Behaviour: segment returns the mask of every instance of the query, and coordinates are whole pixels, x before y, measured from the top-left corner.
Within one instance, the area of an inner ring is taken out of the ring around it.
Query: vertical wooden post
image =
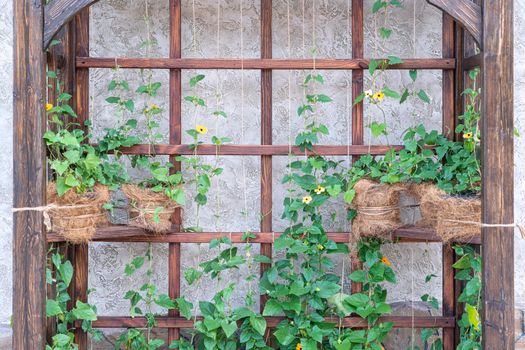
[[[45,128],[44,100],[45,96],[45,57],[43,43],[43,0],[14,0],[14,116],[13,145],[14,199],[13,204],[16,208],[45,206],[45,150],[42,138]],[[42,213],[35,211],[22,211],[14,214],[13,223],[13,339],[12,348],[16,350],[45,349],[45,304],[46,286],[45,277],[46,255],[46,236]]]
[[[352,0],[352,59],[359,59],[364,57],[364,9],[363,0]],[[352,106],[352,145],[362,145],[364,142],[364,106],[362,102]],[[352,70],[352,102],[364,91],[364,69]],[[358,293],[362,291],[362,283],[351,281],[351,293]],[[359,259],[352,259],[351,264],[351,271],[363,269],[363,266]],[[353,158],[355,161],[357,158]]]
[[[75,251],[73,260],[74,272],[73,284],[74,292],[72,296],[73,300],[79,300],[83,302],[87,302],[88,279],[89,261],[88,244],[75,245]],[[75,93],[75,108],[78,116],[77,121],[87,134],[87,129],[83,127],[85,122],[89,119],[89,68],[77,68],[75,74],[76,78]],[[89,57],[89,8],[85,8],[76,15],[75,20],[75,50],[76,56]],[[88,342],[87,334],[80,327],[75,329],[75,341],[78,345],[80,350],[87,350]]]
[[[262,216],[261,223],[261,232],[272,232],[272,156],[261,156],[261,212]],[[272,70],[265,69],[261,71],[261,145],[272,145]],[[266,59],[272,58],[272,0],[261,0],[261,58]],[[261,244],[261,255],[272,257],[272,244]],[[261,264],[261,274],[271,266],[268,264]],[[261,297],[261,312],[262,312],[266,298],[263,294]]]
[[[181,104],[182,98],[181,73],[181,69],[172,69],[170,72],[170,82],[169,95],[170,113],[169,117],[170,123],[169,131],[170,135],[170,144],[181,144],[182,140],[182,119]],[[169,243],[168,275],[168,289],[169,297],[173,299],[180,297],[180,289],[181,267],[180,261],[181,255],[181,243]],[[169,0],[170,12],[170,58],[181,58],[182,51],[181,46],[181,0]],[[181,210],[177,209],[172,219],[173,224],[175,231],[180,231],[182,222]],[[171,327],[168,331],[168,344],[180,338],[180,329]],[[176,161],[176,156],[171,156],[169,161],[175,165],[173,171],[181,171],[181,163]],[[169,316],[174,317],[179,316],[179,311],[171,308],[168,312]]]
[[[452,248],[449,244],[442,245],[442,278],[443,282],[442,286],[443,290],[442,295],[442,315],[449,317],[454,316],[455,307],[454,274],[454,270],[452,266],[454,262],[454,252]],[[455,72],[451,70],[443,70],[442,95],[442,131],[452,140],[455,135],[455,84],[454,80],[455,76]],[[455,51],[454,38],[454,22],[451,16],[444,13],[442,23],[442,54],[443,58],[454,58]],[[455,341],[455,328],[443,328],[443,346],[444,350],[453,350]]]
[[[483,111],[482,129],[483,167],[482,222],[488,224],[512,224],[514,220],[513,205],[513,169],[514,165],[513,148],[513,0],[483,0],[482,78]],[[483,349],[500,350],[514,349],[514,229],[510,227],[484,227],[482,231],[483,281]]]

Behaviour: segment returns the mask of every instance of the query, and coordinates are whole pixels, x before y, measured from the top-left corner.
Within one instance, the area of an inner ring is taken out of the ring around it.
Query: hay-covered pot
[[[442,238],[443,242],[449,242],[459,240],[464,240],[481,235],[481,225],[477,224],[481,222],[481,199],[477,196],[457,196],[449,195],[432,184],[424,184],[420,185],[415,185],[411,191],[420,201],[421,220],[417,226],[432,228]]]
[[[161,234],[169,232],[173,226],[171,220],[175,210],[180,206],[164,194],[155,192],[147,188],[143,188],[133,185],[127,184],[121,188],[129,200],[130,212],[130,218],[129,225],[142,228],[157,234]]]
[[[92,239],[96,231],[97,227],[109,226],[108,213],[102,206],[109,201],[110,195],[109,189],[105,186],[99,185],[95,186],[92,191],[81,194],[77,194],[74,190],[70,190],[62,196],[58,196],[55,183],[49,183],[47,187],[47,197],[51,207],[48,213],[51,223],[51,230],[63,236],[66,241],[76,244],[85,243]]]
[[[366,236],[371,237],[377,237],[390,240],[392,231],[402,226],[400,215],[400,194],[404,189],[403,184],[383,184],[367,179],[362,179],[356,183],[354,187],[356,194],[351,206],[357,211],[357,215],[352,224],[352,235],[357,238]]]

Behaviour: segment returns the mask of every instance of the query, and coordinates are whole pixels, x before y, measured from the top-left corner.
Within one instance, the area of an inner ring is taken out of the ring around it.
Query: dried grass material
[[[415,197],[419,198],[420,202],[420,208],[422,219],[417,225],[423,227],[433,228],[445,243],[460,240],[464,240],[481,235],[481,200],[478,196],[474,197],[450,196],[432,184],[422,184],[420,185],[412,185],[410,191]],[[480,223],[479,225],[472,223]]]
[[[357,211],[357,215],[352,224],[352,234],[355,238],[364,237],[375,237],[390,240],[392,231],[403,225],[400,218],[400,194],[406,187],[401,184],[381,184],[371,180],[363,179],[356,183],[354,187],[356,194],[353,202],[353,206]]]
[[[150,189],[144,189],[134,185],[125,185],[121,188],[130,201],[130,225],[142,228],[154,233],[159,234],[167,233],[171,230],[172,226],[171,218],[175,211],[180,206],[164,194],[151,191]],[[156,215],[154,214],[161,207],[162,211]],[[156,221],[155,217],[159,218]]]
[[[102,206],[109,201],[110,195],[109,189],[105,186],[99,185],[95,186],[93,191],[82,194],[78,194],[72,190],[69,191],[61,197],[57,195],[55,182],[47,184],[47,194],[48,202],[56,205],[48,212],[51,222],[52,230],[64,237],[66,241],[76,244],[86,243],[94,236],[97,227],[109,226],[108,213]]]

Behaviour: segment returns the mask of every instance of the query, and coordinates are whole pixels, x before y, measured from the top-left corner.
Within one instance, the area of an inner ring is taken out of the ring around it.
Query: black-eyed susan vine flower
[[[197,125],[196,127],[196,131],[200,134],[204,135],[208,133],[208,128],[206,126],[202,125]]]
[[[308,205],[309,204],[312,202],[313,198],[310,196],[306,196],[304,197],[303,197],[302,201],[303,203]]]
[[[381,258],[381,262],[385,265],[390,266],[392,265],[390,260],[386,257],[385,256]]]
[[[373,98],[376,102],[380,102],[384,99],[385,95],[383,91],[379,91],[373,94]]]
[[[54,107],[53,104],[49,103],[48,102],[45,106],[46,111],[49,111]]]
[[[316,189],[313,191],[318,195],[319,195],[325,192],[326,190],[325,188],[320,185],[318,185]]]
[[[463,138],[467,140],[471,139],[473,137],[473,133],[472,132],[468,132],[463,134]]]
[[[302,350],[302,348],[301,343],[297,343],[296,348],[296,350]]]

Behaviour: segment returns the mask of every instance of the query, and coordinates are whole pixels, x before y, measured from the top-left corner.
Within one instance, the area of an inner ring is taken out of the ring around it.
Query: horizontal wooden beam
[[[427,0],[428,3],[436,7],[449,15],[473,36],[474,40],[480,45],[482,44],[481,36],[482,30],[482,16],[481,7],[472,1],[470,0]]]
[[[97,242],[128,242],[141,243],[145,242],[160,243],[208,243],[213,239],[224,237],[230,238],[233,243],[246,243],[241,239],[245,232],[215,232],[183,233],[175,232],[163,235],[152,235],[139,228],[121,225],[117,225],[98,229],[92,241]],[[395,230],[392,235],[392,240],[401,243],[420,242],[437,243],[441,242],[441,238],[435,234],[434,230],[411,226],[407,226]],[[283,232],[254,232],[255,238],[249,240],[253,243],[273,243]],[[338,243],[348,243],[350,239],[350,233],[346,232],[333,232],[328,234],[328,238]],[[63,237],[55,233],[48,233],[47,238],[49,243],[55,243],[65,241]],[[476,237],[467,241],[457,242],[460,243],[480,244],[480,238]]]
[[[83,9],[99,1],[100,0],[54,0],[49,2],[49,4],[44,7],[44,35],[43,40],[44,48],[47,48],[53,38],[64,25],[68,22],[79,12]]]
[[[196,153],[189,145],[180,145],[160,144],[152,145],[144,144],[118,150],[124,154],[164,155],[192,155],[196,154],[201,155],[243,156],[262,156],[266,155],[281,156],[286,156],[290,154],[290,147],[287,145],[222,145],[218,149],[216,145],[199,145]],[[383,155],[393,148],[400,151],[403,147],[399,145],[328,145],[318,145],[313,147],[312,151],[306,154],[310,155],[339,156],[352,155],[362,155],[366,154],[377,155]],[[291,147],[291,154],[299,156],[305,155],[305,152],[296,147]]]
[[[393,322],[395,328],[453,328],[455,324],[455,317],[429,316],[386,316],[379,319],[379,322]],[[143,317],[121,317],[99,316],[97,320],[92,322],[93,328],[142,328],[146,326],[146,319]],[[185,328],[193,328],[194,321],[179,317],[170,317],[165,316],[161,317],[156,317],[157,328],[176,328],[180,329]],[[342,326],[346,328],[366,328],[368,325],[367,320],[359,317],[347,317],[343,319]],[[268,327],[274,328],[285,318],[281,317],[266,317]],[[339,319],[334,318],[332,319],[327,319],[328,322],[339,323]],[[81,322],[75,324],[78,328]],[[195,319],[202,320],[201,316]]]
[[[463,70],[469,71],[470,70],[477,67],[481,67],[482,61],[482,56],[481,54],[477,54],[469,57],[463,59]]]
[[[110,58],[94,57],[77,57],[77,67],[84,68],[113,68],[117,66],[121,68],[146,69],[236,69],[259,70],[263,69],[282,70],[309,70],[314,68],[314,62],[310,59],[206,59],[183,58],[181,59],[173,58],[118,58],[114,57]],[[398,70],[413,69],[427,69],[446,70],[455,68],[455,60],[451,58],[426,58],[422,59],[404,59],[404,63],[389,66],[388,69]],[[368,69],[369,59],[317,59],[315,62],[315,68],[325,70],[345,70]]]

